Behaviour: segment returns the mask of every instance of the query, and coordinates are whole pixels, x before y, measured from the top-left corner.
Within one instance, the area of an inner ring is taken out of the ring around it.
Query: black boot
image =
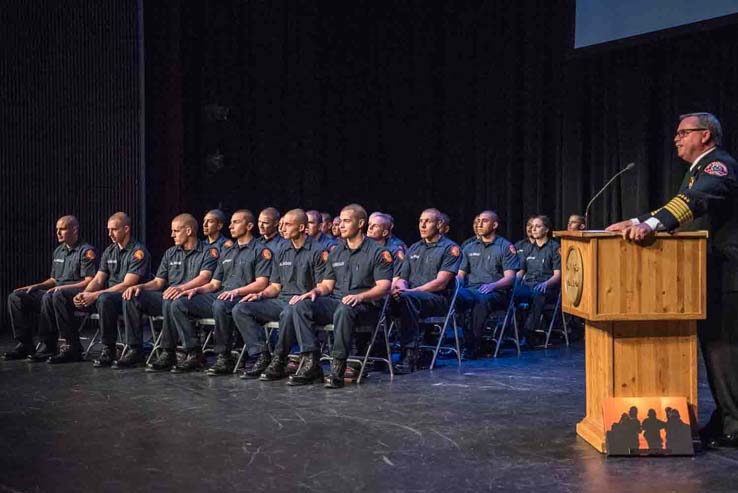
[[[137,367],[144,362],[144,354],[140,346],[130,346],[126,352],[121,358],[114,362],[113,368],[122,369]]]
[[[57,347],[56,343],[52,344],[48,343],[42,343],[39,347],[34,354],[29,354],[27,359],[34,362],[42,362],[47,361],[51,357],[57,354]]]
[[[293,375],[289,377],[288,385],[295,386],[301,386],[323,381],[323,372],[320,363],[320,352],[316,351],[317,352],[303,353],[302,360],[302,364],[298,371]]]
[[[11,351],[4,353],[3,359],[8,360],[17,360],[26,359],[30,355],[34,354],[34,349],[32,345],[22,344],[24,343],[18,343],[15,348]]]
[[[302,359],[301,357],[293,358],[295,357],[289,358],[288,356],[287,367],[286,365],[285,371],[286,375],[294,375],[297,371],[299,364]]]
[[[417,354],[416,349],[412,348],[405,348],[403,356],[401,360],[397,365],[395,371],[398,374],[407,374],[415,371],[417,360]]]
[[[117,355],[116,345],[111,345],[109,346],[105,346],[101,352],[98,358],[93,361],[93,367],[110,367],[116,359]]]
[[[151,363],[147,367],[146,372],[154,372],[169,371],[175,366],[177,358],[176,357],[176,351],[173,349],[163,349],[157,358]]]
[[[344,374],[346,370],[346,360],[342,359],[334,358],[331,362],[330,371],[330,375],[326,379],[325,388],[340,388],[344,387]]]
[[[48,364],[58,364],[74,362],[78,362],[83,360],[81,348],[78,348],[70,346],[64,346],[59,353],[55,355],[50,357],[47,361]]]
[[[223,375],[227,375],[232,374],[235,366],[233,359],[230,354],[218,354],[215,364],[207,369],[207,374],[211,376]]]
[[[262,373],[266,371],[271,361],[270,353],[266,352],[261,352],[258,357],[257,360],[252,367],[241,375],[241,378],[246,379],[251,379],[260,377]]]
[[[270,363],[264,371],[259,377],[259,380],[266,381],[273,381],[282,379],[287,376],[285,372],[286,361],[285,357],[277,354],[275,354],[272,358]]]
[[[203,367],[202,356],[202,352],[198,347],[197,349],[193,349],[187,352],[187,356],[182,362],[177,364],[171,371],[173,373],[187,373],[195,371],[199,371]]]

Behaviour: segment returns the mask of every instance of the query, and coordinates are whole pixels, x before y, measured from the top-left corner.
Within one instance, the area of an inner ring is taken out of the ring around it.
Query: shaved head
[[[179,214],[171,221],[179,223],[184,227],[190,227],[194,235],[198,228],[198,223],[194,216],[188,213]]]
[[[280,213],[279,212],[276,208],[272,207],[267,207],[260,212],[260,216],[262,215],[266,216],[271,220],[276,222],[279,221],[280,217]]]
[[[302,209],[293,209],[288,211],[285,215],[285,217],[289,216],[298,224],[302,224],[307,225],[308,221],[308,217],[306,212]]]
[[[131,222],[130,217],[124,212],[117,212],[110,216],[111,217],[107,220],[110,221],[114,221],[119,222],[124,226],[129,226],[130,228]]]

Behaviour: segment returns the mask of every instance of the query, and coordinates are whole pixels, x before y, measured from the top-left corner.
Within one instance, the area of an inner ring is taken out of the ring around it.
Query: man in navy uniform
[[[322,379],[323,374],[320,365],[320,354],[315,336],[316,326],[334,324],[334,342],[332,350],[331,372],[326,381],[326,388],[343,388],[346,362],[352,347],[354,329],[360,324],[374,324],[378,321],[383,299],[391,290],[393,258],[389,250],[366,238],[363,232],[367,221],[367,214],[364,208],[357,204],[349,204],[340,213],[342,242],[329,254],[324,280],[312,291],[302,296],[302,300],[296,304],[294,314],[296,329],[304,361],[297,373],[291,377],[288,383],[295,385],[306,385]]]
[[[49,278],[39,283],[16,288],[8,297],[8,308],[13,332],[17,345],[13,350],[4,354],[5,360],[15,360],[27,357],[34,361],[45,361],[57,353],[58,332],[53,298],[65,299],[64,296],[71,298],[87,286],[97,271],[97,255],[94,248],[79,238],[79,224],[76,217],[67,214],[56,221],[56,236],[60,245],[53,251],[51,273]],[[35,314],[39,314],[38,325],[38,337],[40,345],[37,350],[33,344],[34,331],[33,318]]]
[[[432,208],[424,210],[419,219],[419,229],[421,240],[412,245],[408,250],[402,265],[399,278],[394,284],[392,289],[393,301],[391,305],[392,314],[399,317],[401,354],[401,360],[397,367],[397,373],[408,373],[414,371],[417,359],[416,347],[419,336],[419,320],[425,317],[445,314],[448,309],[448,294],[458,270],[461,259],[461,251],[458,245],[441,234],[441,212]]]
[[[479,238],[478,227],[479,219],[479,215],[477,215],[474,219],[472,225],[472,229],[474,234],[473,236],[466,239],[461,245],[462,250],[470,243],[474,241]]]
[[[586,229],[585,216],[578,214],[572,214],[569,218],[567,224],[567,231],[581,231]]]
[[[556,241],[550,238],[552,228],[550,219],[544,215],[537,215],[530,220],[532,243],[524,244],[519,255],[521,262],[521,270],[517,273],[521,281],[515,292],[516,301],[529,301],[529,311],[525,324],[526,344],[531,347],[539,344],[541,337],[536,331],[546,303],[554,303],[560,292],[561,269],[560,246]]]
[[[285,245],[289,243],[280,233],[278,229],[281,218],[278,210],[273,207],[268,207],[261,211],[258,217],[257,224],[260,236],[259,240],[276,256],[281,248]]]
[[[458,278],[467,285],[460,289],[457,300],[460,310],[471,310],[470,324],[464,332],[465,358],[476,359],[479,353],[482,334],[487,318],[493,310],[504,310],[509,302],[510,288],[514,285],[516,273],[520,268],[520,261],[515,248],[508,240],[496,234],[499,224],[499,218],[496,212],[487,210],[480,213],[477,217],[477,225],[476,230],[478,237],[469,242],[462,250],[463,257],[459,271]]]
[[[109,236],[113,243],[105,249],[101,257],[99,270],[87,287],[73,298],[74,307],[80,310],[96,310],[98,314],[103,348],[101,354],[93,363],[95,367],[110,367],[116,358],[116,343],[118,336],[118,319],[122,314],[122,294],[127,288],[147,279],[150,273],[150,254],[144,245],[131,237],[131,222],[129,216],[121,211],[110,216],[107,225]],[[60,300],[57,310],[57,318],[60,330],[67,340],[68,348],[56,356],[49,359],[49,363],[60,363],[81,360],[81,348],[73,314],[73,308],[67,300]]]
[[[221,254],[215,273],[209,283],[183,291],[171,305],[171,316],[187,355],[183,362],[171,368],[176,362],[175,352],[177,340],[171,330],[163,333],[161,344],[163,349],[156,361],[149,365],[149,370],[156,371],[170,370],[175,373],[194,372],[202,367],[202,353],[195,329],[195,318],[213,318],[215,322],[214,335],[217,358],[215,365],[219,367],[227,367],[231,349],[233,328],[232,309],[244,295],[262,291],[267,285],[271,272],[272,252],[256,239],[252,232],[256,222],[252,211],[243,209],[234,212],[231,219],[230,232],[235,241],[234,245]]]
[[[142,347],[143,341],[142,319],[144,315],[155,316],[163,316],[162,331],[169,332],[174,324],[171,318],[171,304],[183,291],[203,285],[210,281],[212,274],[216,267],[220,252],[214,244],[207,246],[197,239],[198,223],[191,214],[180,214],[173,219],[171,225],[171,234],[175,245],[166,251],[154,279],[147,282],[129,287],[123,294],[123,309],[128,349],[124,356],[115,363],[115,368],[127,368],[135,366],[144,360]]]
[[[395,225],[393,216],[389,214],[385,213],[380,213],[387,217],[390,223],[390,234],[387,241],[387,247],[389,248],[401,246],[406,252],[407,248],[406,243],[394,235],[394,229]]]
[[[606,230],[621,233],[624,238],[640,242],[646,240],[656,231],[688,231],[709,230],[707,260],[707,319],[698,323],[699,335],[709,383],[716,406],[709,422],[699,433],[708,447],[738,447],[738,166],[734,158],[721,148],[722,130],[719,120],[711,113],[693,113],[681,116],[674,140],[678,156],[690,165],[676,196],[657,210],[610,226]]]
[[[316,210],[309,210],[306,212],[308,219],[308,227],[307,234],[321,245],[325,249],[330,251],[335,247],[339,240],[329,235],[326,235],[322,230],[322,216],[320,212]]]
[[[321,226],[321,231],[326,235],[330,236],[334,236],[332,233],[333,218],[330,213],[324,211],[320,213],[322,221]]]
[[[286,377],[285,369],[288,355],[292,347],[297,342],[293,318],[293,305],[300,296],[312,290],[323,278],[327,257],[327,251],[313,239],[304,235],[307,228],[307,216],[302,209],[294,209],[285,214],[283,227],[290,242],[280,250],[275,259],[269,285],[264,291],[247,295],[236,306],[233,311],[233,317],[236,325],[243,338],[249,355],[258,357],[253,367],[244,373],[243,378],[259,378],[265,381],[279,380]],[[266,322],[279,321],[279,336],[272,355],[268,351],[263,326]]]
[[[534,243],[534,240],[532,236],[532,222],[536,215],[532,215],[527,218],[526,222],[525,233],[525,237],[514,243],[514,245],[519,256],[521,256],[521,262],[522,258],[523,248],[530,244]]]
[[[221,231],[225,223],[225,215],[220,209],[213,209],[206,213],[203,220],[203,231],[205,238],[203,241],[205,247],[214,247],[218,248],[219,252],[231,247],[233,243],[231,240],[222,235]]]

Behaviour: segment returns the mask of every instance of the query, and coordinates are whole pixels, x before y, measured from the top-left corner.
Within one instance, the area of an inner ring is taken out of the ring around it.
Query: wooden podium
[[[585,319],[586,375],[586,416],[577,424],[577,434],[601,452],[606,452],[602,405],[608,397],[637,397],[682,396],[687,398],[693,426],[697,424],[697,349],[696,320],[706,317],[706,232],[657,234],[654,242],[644,246],[625,241],[619,235],[601,231],[559,232],[555,234],[561,241],[562,277],[562,307],[565,312]]]

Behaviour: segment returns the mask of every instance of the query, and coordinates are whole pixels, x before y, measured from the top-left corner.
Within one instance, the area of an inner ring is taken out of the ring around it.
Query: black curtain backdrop
[[[417,236],[417,217],[423,208],[436,206],[452,217],[452,236],[459,240],[471,235],[470,221],[478,210],[492,207],[501,213],[504,234],[518,238],[525,215],[541,211],[558,218],[570,211],[561,209],[562,179],[560,172],[562,99],[566,94],[562,69],[568,47],[572,44],[573,2],[403,1],[303,2],[299,1],[146,2],[146,17],[149,195],[163,200],[151,200],[149,236],[155,250],[168,247],[169,220],[184,209],[198,214],[219,205],[228,212],[244,206],[256,211],[271,204],[282,210],[299,206],[335,212],[350,201],[395,215],[399,235],[411,243]]]

